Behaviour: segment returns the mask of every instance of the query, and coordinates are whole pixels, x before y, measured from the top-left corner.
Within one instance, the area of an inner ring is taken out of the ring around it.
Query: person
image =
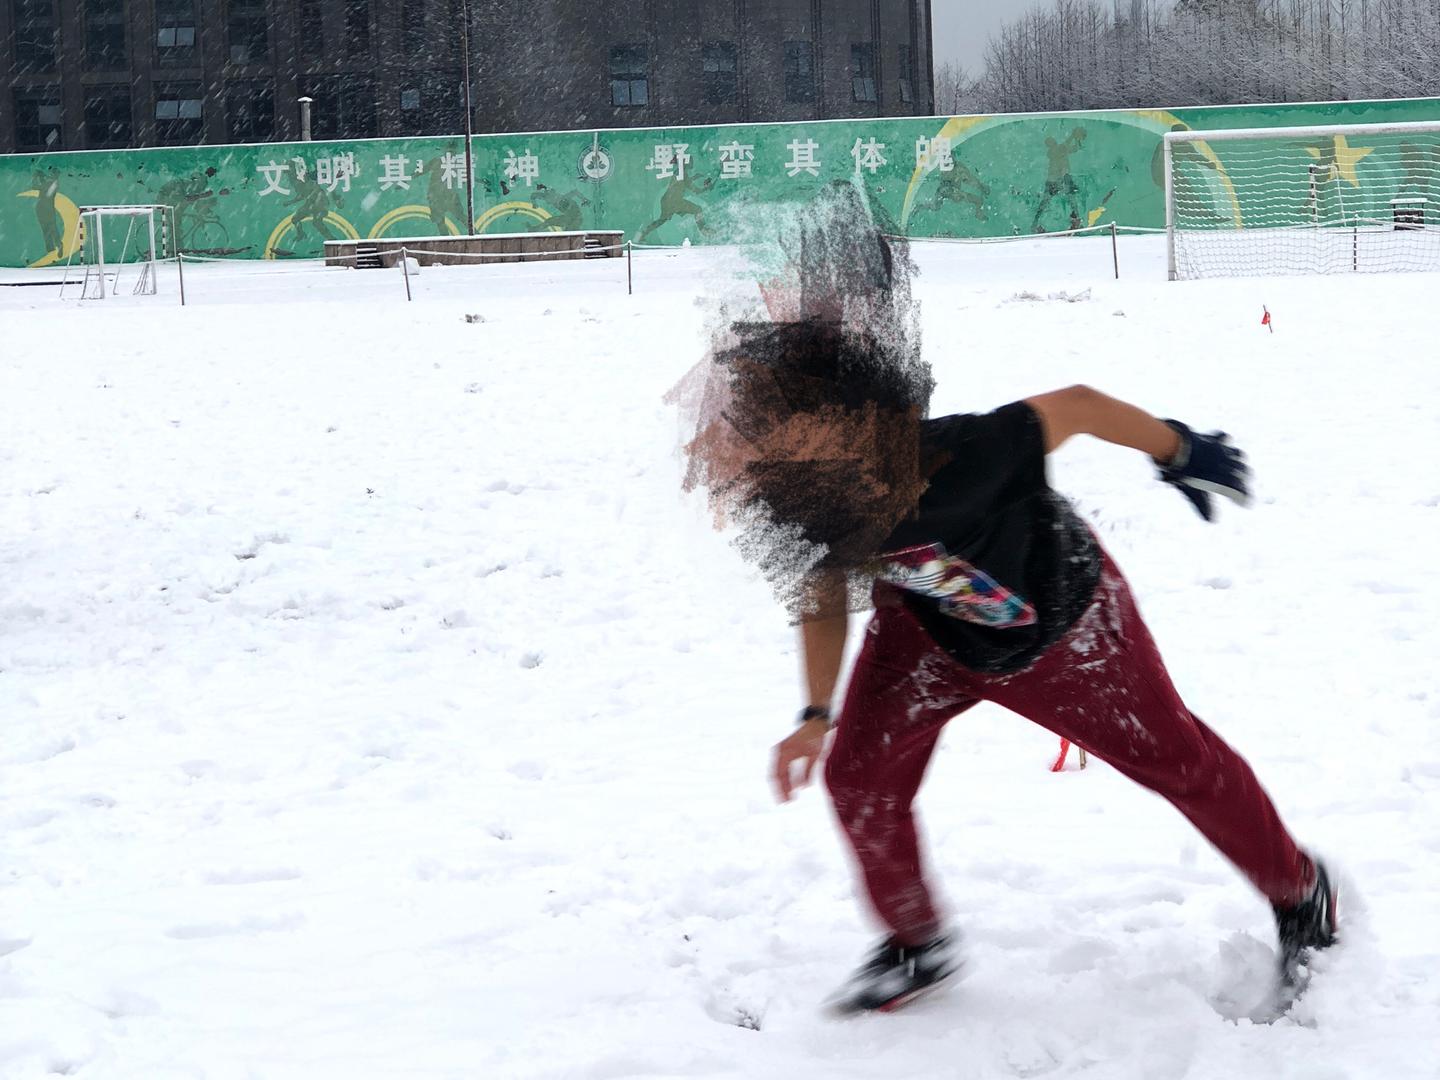
[[[1202,434],[1083,385],[1015,401],[990,413],[924,418],[933,383],[908,342],[897,344],[835,314],[844,304],[785,322],[734,326],[730,346],[712,352],[685,484],[706,487],[721,519],[748,523],[737,545],[758,563],[798,621],[806,697],[797,728],[775,747],[771,777],[782,801],[812,779],[820,761],[833,808],[885,937],[831,1002],[841,1012],[894,1009],[940,984],[961,965],[958,943],[936,901],[918,842],[912,803],[945,723],[982,701],[994,702],[1075,743],[1172,803],[1270,902],[1276,915],[1282,977],[1293,982],[1309,953],[1335,940],[1337,892],[1326,866],[1296,844],[1247,762],[1184,706],[1119,568],[1072,505],[1048,485],[1046,455],[1085,434],[1144,454],[1207,522],[1215,518],[1217,496],[1248,504],[1248,465],[1224,433]],[[856,581],[869,590],[874,608],[842,702],[836,700]]]

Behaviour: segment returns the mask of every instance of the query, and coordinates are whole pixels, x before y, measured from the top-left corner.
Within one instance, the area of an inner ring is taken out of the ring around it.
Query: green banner
[[[1160,228],[1164,223],[1161,136],[1171,130],[1440,120],[1440,99],[848,121],[478,136],[473,140],[475,232],[612,229],[644,244],[718,243],[746,235],[770,206],[806,199],[824,183],[857,176],[895,229],[913,236],[990,237],[1060,231],[1106,223]],[[216,257],[283,259],[317,257],[325,239],[428,236],[464,233],[467,179],[463,137],[0,155],[0,265],[41,267],[65,262],[75,251],[79,210],[85,206],[152,203],[173,206],[177,244],[187,252]]]

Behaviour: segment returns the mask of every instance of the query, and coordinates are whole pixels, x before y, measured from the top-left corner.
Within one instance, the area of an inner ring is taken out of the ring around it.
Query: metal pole
[[[66,259],[65,270],[62,279],[59,295],[59,299],[63,299],[68,281],[68,276],[76,248],[82,246],[83,236],[83,211],[77,218],[73,241],[70,245],[70,252]],[[67,242],[62,239],[61,251],[63,252]]]
[[[151,289],[149,294],[158,294],[158,262],[156,258],[154,213],[152,209],[147,215],[149,242],[150,266],[147,267],[147,271],[153,274],[150,284]]]
[[[1118,231],[1116,223],[1112,221],[1110,227],[1112,242],[1112,251],[1114,262],[1114,269],[1115,279],[1119,280],[1120,275],[1118,257]]]
[[[472,127],[473,121],[471,87],[470,54],[469,38],[470,22],[469,0],[462,0],[462,37],[465,125],[466,195],[467,218],[464,233],[469,236],[473,232],[475,219],[472,144],[473,134]]]
[[[186,303],[183,270],[183,251],[178,244],[178,236],[175,231],[175,208],[170,206],[172,243],[176,252],[179,281],[180,300],[183,307]]]
[[[312,141],[311,109],[314,99],[308,96],[298,98],[300,109],[300,141]]]
[[[1164,138],[1165,215],[1166,219],[1167,274],[1170,281],[1177,280],[1177,263],[1175,247],[1175,196],[1173,180],[1173,143],[1167,134]]]
[[[105,260],[104,245],[103,216],[98,211],[95,215],[96,229],[96,247],[99,271],[99,298],[105,298]]]
[[[406,247],[402,246],[400,250],[401,263],[407,297],[407,302],[411,302],[413,298],[411,292],[410,279],[408,271],[408,252]]]
[[[627,240],[626,247],[627,275],[627,295],[633,295],[633,262],[632,258],[633,248],[633,242]]]

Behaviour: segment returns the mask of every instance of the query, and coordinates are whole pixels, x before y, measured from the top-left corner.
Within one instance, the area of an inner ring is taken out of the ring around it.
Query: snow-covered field
[[[1169,807],[1098,764],[1051,776],[1052,736],[996,708],[977,708],[948,730],[920,800],[926,830],[971,957],[967,980],[897,1016],[832,1021],[817,1005],[873,940],[820,791],[778,808],[765,784],[769,753],[801,703],[792,633],[757,579],[678,491],[677,422],[660,397],[700,355],[706,251],[639,253],[632,298],[620,262],[424,271],[408,305],[398,273],[214,267],[187,273],[190,307],[162,295],[79,305],[42,288],[0,288],[0,1070],[7,1078],[576,1078],[1125,1078],[1432,1078],[1440,1074],[1440,498],[1436,278],[1426,275],[1167,284],[1155,240],[1121,240],[1122,281],[1112,281],[1108,241],[917,250],[938,412],[984,410],[1025,394],[1083,381],[1200,427],[1225,426],[1253,458],[1257,504],[1208,527],[1132,453],[1081,440],[1057,454],[1052,471],[1122,561],[1190,704],[1249,757],[1297,834],[1344,870],[1346,934],[1291,1017],[1269,1026],[1240,1017],[1272,961],[1269,908]]]

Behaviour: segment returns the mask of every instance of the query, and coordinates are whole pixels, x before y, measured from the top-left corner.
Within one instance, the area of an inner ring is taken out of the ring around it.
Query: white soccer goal
[[[71,265],[78,253],[84,273],[81,282],[81,299],[104,299],[108,295],[118,295],[126,267],[135,267],[135,281],[131,291],[134,295],[154,295],[158,288],[157,264],[167,246],[171,235],[169,215],[174,211],[163,205],[81,207],[76,225],[78,236],[67,265],[60,292],[62,299],[69,281]]]
[[[1164,139],[1168,270],[1171,280],[1211,277],[1440,270],[1440,122],[1170,132]]]

